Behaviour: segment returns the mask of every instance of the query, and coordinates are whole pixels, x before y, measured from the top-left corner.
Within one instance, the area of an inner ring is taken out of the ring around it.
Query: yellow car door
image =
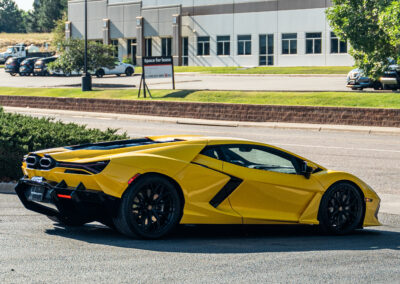
[[[230,194],[228,198],[233,209],[242,216],[244,224],[256,224],[280,222],[298,222],[300,217],[316,194],[321,193],[322,187],[318,181],[311,176],[307,179],[301,172],[301,160],[287,153],[271,148],[258,145],[240,145],[224,145],[220,147],[223,158],[223,172],[242,180],[239,186]]]

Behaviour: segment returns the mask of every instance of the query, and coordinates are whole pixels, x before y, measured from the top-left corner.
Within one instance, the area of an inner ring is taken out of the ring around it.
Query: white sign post
[[[146,97],[146,89],[149,93],[151,98],[151,94],[147,85],[146,79],[163,78],[172,78],[172,83],[173,89],[175,89],[174,68],[173,62],[173,58],[171,57],[143,57],[142,62],[142,75],[139,90],[138,97],[140,97],[140,93],[142,88],[143,83],[143,90],[145,99]]]

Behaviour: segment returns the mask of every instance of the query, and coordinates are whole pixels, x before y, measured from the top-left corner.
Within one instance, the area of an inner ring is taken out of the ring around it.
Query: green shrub
[[[0,181],[17,180],[22,176],[21,163],[23,156],[29,152],[68,145],[74,145],[88,143],[126,139],[127,137],[126,133],[120,135],[116,134],[117,130],[108,128],[105,132],[97,129],[89,129],[85,126],[78,125],[73,123],[65,123],[46,118],[35,118],[28,116],[6,113],[0,108]]]

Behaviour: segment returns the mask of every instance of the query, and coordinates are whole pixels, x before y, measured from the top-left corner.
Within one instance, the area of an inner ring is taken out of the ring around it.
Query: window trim
[[[211,47],[210,45],[211,41],[211,37],[209,36],[197,36],[197,56],[202,56],[200,57],[209,56],[211,55]],[[208,42],[208,51],[207,55],[204,51],[205,49],[205,44],[207,44]],[[208,41],[199,41],[199,38],[208,38]],[[202,54],[198,54],[200,53],[199,44],[202,44]]]
[[[239,34],[241,35],[237,35],[237,56],[251,56],[252,54],[252,47],[253,49],[252,43],[253,37],[252,39],[252,34]],[[243,52],[245,53],[241,54],[239,52],[239,46],[240,42],[243,42]],[[246,51],[246,43],[250,43],[250,53],[247,54]],[[250,38],[251,39],[239,40],[239,38],[240,36],[249,36]]]
[[[346,41],[341,41],[333,31],[330,31],[330,50],[329,50],[331,55],[343,55],[348,54],[348,42]],[[337,40],[337,48],[338,52],[332,52],[332,40]],[[341,52],[341,48],[340,43],[345,43],[346,45],[346,50],[345,52]]]
[[[298,45],[299,41],[298,34],[297,32],[289,32],[285,33],[281,33],[281,55],[298,55]],[[296,41],[296,51],[295,53],[291,53],[291,49],[290,47],[291,45],[291,41]],[[288,41],[288,53],[284,53],[283,50],[283,43],[284,41]],[[292,38],[286,39],[283,38],[283,35],[288,35],[291,34],[295,34],[296,36],[296,38]]]
[[[305,55],[319,55],[323,54],[323,37],[322,32],[305,32]],[[315,44],[316,40],[319,40],[321,45],[320,46],[320,52],[318,53],[315,52]],[[307,52],[307,43],[310,39],[312,42],[312,51],[311,53]],[[307,38],[307,34],[320,34],[320,37]]]
[[[216,52],[217,56],[230,56],[231,54],[231,36],[229,35],[217,35],[216,38]],[[218,51],[218,45],[221,44],[222,44],[222,54],[219,54]],[[218,40],[219,37],[227,37],[230,39],[224,40]],[[225,48],[225,44],[228,43],[229,45],[229,47],[227,51]]]

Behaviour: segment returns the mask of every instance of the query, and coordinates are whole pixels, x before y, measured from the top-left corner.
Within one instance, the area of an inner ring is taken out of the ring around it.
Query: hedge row
[[[108,128],[105,132],[97,129],[89,129],[85,126],[79,125],[72,123],[65,123],[47,118],[37,118],[16,114],[4,113],[0,106],[0,181],[4,181],[17,180],[22,176],[21,163],[23,156],[30,152],[48,148],[58,147],[68,145],[74,145],[88,143],[126,139],[128,134],[116,135],[117,130]]]

